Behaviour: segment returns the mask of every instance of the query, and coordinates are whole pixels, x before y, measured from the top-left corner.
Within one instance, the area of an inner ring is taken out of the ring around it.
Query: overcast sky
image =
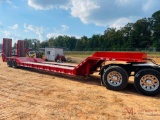
[[[139,19],[146,17],[150,17],[155,11],[160,10],[160,0],[0,0],[0,43],[2,43],[2,38],[12,38],[14,42],[18,40],[25,39],[25,38],[32,39],[38,39],[42,41],[50,38],[51,37],[56,37],[60,35],[64,35],[73,36],[79,38],[85,35],[85,36],[90,37],[94,34],[103,34],[104,30],[105,30],[109,27],[113,27],[118,28],[122,27],[129,22],[134,22]]]

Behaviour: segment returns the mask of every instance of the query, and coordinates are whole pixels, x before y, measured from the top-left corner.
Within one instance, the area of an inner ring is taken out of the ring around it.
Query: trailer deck
[[[61,73],[73,75],[79,75],[83,76],[85,75],[89,75],[95,71],[103,62],[110,61],[123,61],[127,63],[132,62],[137,62],[142,63],[146,62],[147,55],[145,53],[133,52],[135,53],[125,52],[118,52],[120,53],[114,52],[95,52],[92,56],[87,58],[79,64],[76,66],[77,65],[72,65],[64,63],[60,63],[46,62],[43,60],[39,58],[35,58],[19,57],[8,57],[7,59],[11,61],[16,61],[18,67],[19,66],[28,67],[33,68],[45,70]],[[122,56],[124,57],[119,57]],[[134,56],[134,60],[133,58]],[[108,57],[105,57],[106,56]]]

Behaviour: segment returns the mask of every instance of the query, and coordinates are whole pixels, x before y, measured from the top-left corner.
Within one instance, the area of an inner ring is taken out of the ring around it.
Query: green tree
[[[133,29],[132,36],[134,37],[135,45],[136,46],[140,48],[146,48],[146,47],[151,45],[152,43],[151,39],[150,38],[151,32],[150,27],[151,29],[150,21],[149,23],[148,19],[144,18],[137,21],[137,22],[133,24]]]
[[[56,46],[54,42],[54,38],[50,38],[48,41],[48,46],[51,47]]]
[[[160,50],[160,45],[159,47],[160,43],[160,10],[154,13],[153,14],[151,19],[152,23],[151,31],[152,33],[152,37],[151,37],[153,42],[153,46],[157,48],[157,50]]]
[[[40,44],[40,48],[45,48],[49,46],[49,42],[47,41],[42,41]]]
[[[115,50],[116,48],[116,37],[115,39],[116,33],[116,29],[114,28],[108,28],[108,29],[104,31],[104,37],[107,50]]]

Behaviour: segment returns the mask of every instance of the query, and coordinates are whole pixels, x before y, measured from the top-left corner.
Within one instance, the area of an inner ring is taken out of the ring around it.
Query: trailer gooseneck
[[[159,94],[160,92],[160,66],[152,62],[149,62],[149,60],[146,53],[142,52],[95,52],[92,56],[87,58],[79,64],[77,66],[66,64],[62,64],[45,62],[45,61],[39,58],[29,58],[25,57],[25,41],[21,40],[18,40],[17,47],[17,54],[16,56],[12,56],[12,39],[3,38],[2,53],[2,58],[3,62],[7,62],[8,67],[14,67],[14,68],[22,66],[24,67],[28,67],[38,69],[54,72],[72,75],[76,75],[83,76],[92,74],[96,71],[99,70],[101,83],[108,89],[118,91],[123,89],[127,86],[128,80],[130,75],[134,76],[134,84],[137,90],[142,94],[150,96],[154,96]],[[110,61],[114,63],[112,63],[105,65],[106,61]],[[115,63],[115,61],[121,61],[124,63]]]

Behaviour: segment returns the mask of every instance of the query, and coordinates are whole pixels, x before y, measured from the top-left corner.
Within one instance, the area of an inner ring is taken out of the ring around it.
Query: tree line
[[[55,38],[51,38],[42,42],[37,41],[36,45],[41,48],[50,47],[60,47],[73,51],[133,51],[137,48],[145,50],[154,49],[160,51],[160,10],[154,13],[153,13],[151,17],[149,18],[143,18],[138,20],[134,23],[129,23],[117,30],[116,28],[109,28],[105,30],[103,35],[98,34],[94,34],[90,39],[86,36],[84,36],[79,39],[73,36],[69,36],[65,35],[63,36],[59,36]],[[29,40],[31,43],[31,40],[26,39],[28,47],[30,46],[34,47],[34,45],[29,45]]]

